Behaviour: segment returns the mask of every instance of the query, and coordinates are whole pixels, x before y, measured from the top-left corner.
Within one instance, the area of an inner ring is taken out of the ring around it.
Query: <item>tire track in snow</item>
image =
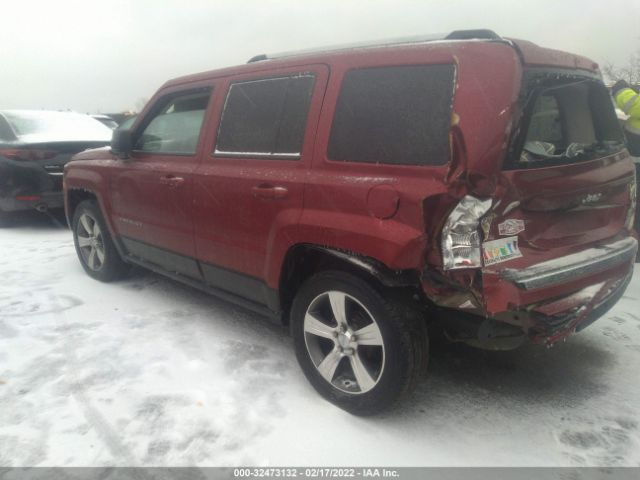
[[[72,378],[65,379],[71,394],[76,401],[89,425],[102,440],[114,458],[114,464],[136,465],[136,460],[134,456],[121,440],[117,431],[92,403],[86,394],[86,389],[82,382],[78,379],[76,366],[81,365],[75,351],[76,344],[71,337],[65,335],[64,345],[67,362],[70,367],[67,376]],[[64,325],[69,323],[65,313],[66,309],[54,308],[52,311],[57,324]],[[131,474],[132,478],[144,479],[151,478],[142,471],[132,470]]]

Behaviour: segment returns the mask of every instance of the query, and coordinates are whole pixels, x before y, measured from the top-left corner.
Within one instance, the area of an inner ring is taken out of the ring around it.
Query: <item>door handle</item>
[[[254,197],[262,198],[267,199],[282,199],[287,197],[288,193],[287,188],[280,186],[276,186],[265,184],[261,184],[252,188],[252,193]]]
[[[171,188],[178,188],[180,185],[184,183],[184,178],[175,176],[173,175],[165,175],[167,176],[160,177],[160,183],[164,185],[167,185]]]

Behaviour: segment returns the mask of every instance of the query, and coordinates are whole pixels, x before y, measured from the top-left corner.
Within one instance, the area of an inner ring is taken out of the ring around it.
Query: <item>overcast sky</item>
[[[527,39],[539,44],[588,56],[602,65],[606,62],[625,63],[632,52],[640,49],[640,0],[510,0],[350,0],[208,0],[0,0],[0,108],[71,109],[84,112],[114,112],[136,107],[169,78],[244,62],[256,54],[411,35],[446,32],[456,29],[489,28],[501,35]]]

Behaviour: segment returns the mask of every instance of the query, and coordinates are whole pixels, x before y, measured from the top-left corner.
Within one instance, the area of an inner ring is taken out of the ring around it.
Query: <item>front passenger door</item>
[[[133,133],[134,147],[129,159],[120,159],[111,180],[111,195],[115,227],[129,254],[173,272],[195,278],[201,277],[195,259],[193,231],[193,172],[200,161],[199,146],[201,128],[211,93],[210,87],[172,93],[160,97]]]

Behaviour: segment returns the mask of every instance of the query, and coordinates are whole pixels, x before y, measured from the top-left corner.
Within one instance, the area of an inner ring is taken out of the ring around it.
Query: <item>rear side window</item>
[[[449,160],[449,141],[448,137],[453,97],[454,65],[422,65],[360,69],[348,72],[345,76],[337,104],[328,147],[328,156],[330,160],[392,164],[443,165]]]
[[[306,121],[315,79],[311,73],[287,77],[263,79],[232,84],[227,97],[220,125],[215,153],[225,155],[298,158],[301,153]]]
[[[210,95],[210,89],[172,97],[165,102],[147,124],[135,143],[135,151],[180,155],[194,155],[196,151],[204,116]]]

